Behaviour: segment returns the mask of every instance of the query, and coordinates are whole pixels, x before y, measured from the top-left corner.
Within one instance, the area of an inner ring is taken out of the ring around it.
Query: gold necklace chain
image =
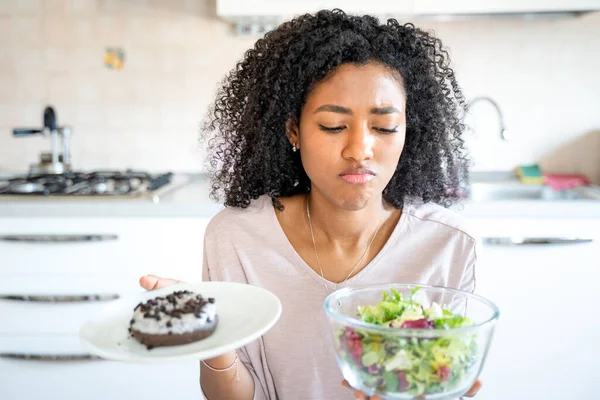
[[[312,224],[309,208],[308,197],[307,195],[306,200],[306,211],[313,244],[315,254],[320,273],[324,281],[325,286],[327,291],[330,292],[329,287],[327,284],[327,280],[324,275],[320,261],[318,253],[314,234]],[[371,237],[367,246],[365,250],[360,258],[354,267],[343,281],[339,284],[333,283],[336,290],[348,280],[361,263],[364,258],[368,252],[382,224],[384,218],[382,217],[375,231]]]

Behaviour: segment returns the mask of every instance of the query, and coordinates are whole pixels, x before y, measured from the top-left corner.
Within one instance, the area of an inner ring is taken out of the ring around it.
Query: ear
[[[290,145],[295,145],[296,149],[300,149],[300,142],[299,127],[291,118],[287,120],[286,125],[286,137],[287,135],[289,142],[290,140]]]

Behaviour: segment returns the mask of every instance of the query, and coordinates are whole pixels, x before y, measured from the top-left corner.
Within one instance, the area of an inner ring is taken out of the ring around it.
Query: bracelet
[[[238,364],[239,358],[236,352],[236,356],[235,359],[231,365],[225,368],[219,369],[212,367],[209,365],[203,360],[202,361],[203,364],[208,368],[213,371],[218,372],[224,372],[229,370],[235,367],[235,372],[236,386],[240,379],[239,376],[239,371]]]

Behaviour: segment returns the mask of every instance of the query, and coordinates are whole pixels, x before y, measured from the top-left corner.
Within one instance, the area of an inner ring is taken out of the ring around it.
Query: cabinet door
[[[155,398],[201,399],[198,361],[162,365],[137,365],[92,359],[77,337],[82,322],[105,305],[104,300],[141,290],[137,281],[142,274],[152,273],[192,282],[201,280],[203,237],[208,219],[180,218],[5,218],[0,220],[0,236],[8,236],[7,240],[0,241],[0,294],[6,297],[0,303],[0,400],[54,399],[69,400],[89,399],[93,400]],[[108,240],[83,240],[91,235],[116,237]],[[78,299],[73,302],[48,300],[56,297]]]
[[[50,336],[28,337],[0,337],[0,399],[5,400],[35,400],[39,399],[64,400],[93,400],[166,399],[195,400],[202,399],[199,383],[199,361],[154,365],[131,364],[102,360],[87,360],[81,356],[85,351],[73,351],[71,342],[77,337]],[[17,359],[18,355],[26,355],[32,357],[28,359]]]
[[[518,0],[500,0],[492,1],[470,0],[415,0],[415,14],[458,14],[481,13],[507,13],[530,12],[541,12],[598,10],[600,6],[599,2],[595,0],[530,0],[526,1]]]
[[[217,0],[217,15],[226,18],[232,18],[248,16],[256,18],[258,14],[262,17],[289,17],[305,13],[310,13],[325,9],[341,8],[348,13],[353,14],[359,14],[363,13],[374,14],[412,14],[415,0],[372,0],[368,1],[360,0],[346,0],[342,2],[334,0],[287,0],[283,1],[263,0],[254,0],[250,1],[242,0]]]
[[[510,238],[516,243],[528,238],[545,239],[562,239],[565,244],[489,244],[485,245],[476,268],[477,285],[476,292],[498,304],[501,314],[487,360],[481,376],[484,386],[477,398],[487,400],[524,399],[595,399],[600,391],[596,362],[600,357],[598,342],[600,335],[600,325],[597,321],[600,292],[596,289],[600,275],[600,221],[552,219],[489,219],[477,218],[473,223],[483,238],[497,237]],[[593,240],[590,242],[570,242],[576,238]]]
[[[142,274],[160,274],[183,280],[197,280],[201,278],[203,239],[208,218],[2,218],[0,224],[0,276],[101,276],[116,279],[137,279]]]

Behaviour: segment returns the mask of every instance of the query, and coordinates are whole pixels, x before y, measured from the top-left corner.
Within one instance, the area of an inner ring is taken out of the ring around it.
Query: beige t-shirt
[[[275,326],[262,337],[238,351],[240,359],[250,370],[255,380],[255,400],[278,399],[286,400],[303,399],[352,399],[351,391],[341,386],[342,376],[336,362],[330,325],[323,311],[323,301],[328,294],[323,278],[308,266],[293,248],[280,225],[269,197],[265,195],[256,200],[246,209],[228,208],[223,210],[212,219],[205,232],[203,280],[240,282],[258,286],[273,292],[282,302],[282,314]],[[458,215],[433,203],[407,202],[398,223],[384,247],[368,265],[343,285],[347,287],[386,283],[414,283],[439,285],[473,291],[475,287],[476,240],[465,230],[464,223]]]

